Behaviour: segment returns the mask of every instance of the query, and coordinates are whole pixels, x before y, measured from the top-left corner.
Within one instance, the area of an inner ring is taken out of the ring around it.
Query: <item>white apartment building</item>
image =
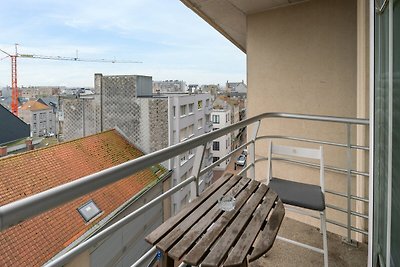
[[[214,163],[222,157],[228,154],[231,150],[232,138],[231,134],[228,134],[217,139],[213,141],[212,147],[213,161]],[[232,124],[231,117],[231,109],[212,109],[211,115],[213,126],[213,130],[217,130],[223,128]],[[227,159],[217,166],[214,170],[225,170],[231,159]]]
[[[212,124],[210,123],[212,107],[211,94],[182,94],[178,95],[168,95],[169,123],[169,144],[170,146],[211,131]],[[191,150],[169,161],[170,169],[173,169],[172,180],[173,185],[178,184],[192,175],[194,162],[195,150]],[[172,196],[172,212],[175,213],[180,210],[182,206],[188,202],[191,197],[190,185]],[[202,167],[211,165],[212,159],[211,142],[207,144],[203,161]],[[211,183],[212,175],[211,171],[199,179],[204,181],[199,186],[201,191]]]
[[[54,134],[56,130],[56,118],[52,108],[40,102],[31,100],[27,102],[19,108],[19,118],[23,120],[26,123],[30,125],[31,136],[38,136],[40,137],[52,133]]]

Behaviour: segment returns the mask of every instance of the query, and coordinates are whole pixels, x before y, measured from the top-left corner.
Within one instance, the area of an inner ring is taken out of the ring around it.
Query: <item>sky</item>
[[[17,58],[18,86],[48,86],[93,87],[94,73],[101,73],[105,75],[145,75],[152,76],[154,81],[163,80],[183,80],[190,84],[223,84],[227,81],[246,81],[246,65],[245,54],[197,15],[178,0],[120,0],[116,1],[104,0],[6,0],[1,2],[0,35],[0,48],[11,54],[15,53],[14,43],[18,43],[18,53],[54,56],[75,57],[77,52],[80,59],[101,59],[139,61],[144,62],[139,64],[124,64],[81,62]],[[0,52],[0,87],[11,84],[11,60]]]

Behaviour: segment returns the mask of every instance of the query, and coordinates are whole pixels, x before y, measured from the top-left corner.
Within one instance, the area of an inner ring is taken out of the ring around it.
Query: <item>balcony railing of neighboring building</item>
[[[0,229],[4,230],[22,221],[51,209],[57,206],[117,181],[155,164],[160,163],[186,152],[191,149],[197,148],[195,154],[195,162],[192,174],[189,178],[155,198],[119,221],[78,245],[63,255],[50,262],[47,266],[61,266],[67,263],[77,256],[142,214],[147,210],[186,186],[191,185],[191,196],[199,196],[199,178],[230,157],[236,152],[247,147],[249,157],[247,165],[243,168],[239,174],[247,173],[248,177],[255,179],[255,168],[257,163],[267,159],[258,157],[255,161],[255,150],[256,142],[263,139],[284,139],[319,144],[325,146],[333,146],[345,149],[347,156],[347,168],[341,168],[333,166],[326,166],[325,170],[347,174],[347,185],[346,192],[338,192],[331,190],[326,190],[326,192],[346,199],[346,207],[337,207],[328,202],[327,207],[347,214],[347,223],[338,222],[331,218],[326,222],[345,228],[347,232],[346,238],[350,243],[353,232],[369,235],[367,230],[358,228],[352,225],[352,217],[358,217],[368,220],[368,215],[354,211],[352,201],[357,201],[368,203],[368,198],[352,194],[352,177],[357,175],[368,179],[369,173],[352,169],[353,150],[369,150],[368,146],[355,145],[351,143],[351,125],[362,125],[369,128],[369,120],[361,119],[325,116],[283,113],[264,113],[218,130],[196,137],[119,165],[37,194],[5,205],[0,208]],[[345,124],[347,131],[345,143],[340,143],[323,140],[307,139],[302,137],[270,135],[264,136],[257,135],[261,123],[269,118],[314,121],[325,123]],[[211,141],[249,125],[253,125],[252,133],[248,132],[248,141],[205,168],[201,169],[206,147]],[[143,261],[147,261],[154,257],[157,249],[153,248],[132,266],[139,266]],[[313,168],[319,165],[289,159],[289,163],[298,164]]]

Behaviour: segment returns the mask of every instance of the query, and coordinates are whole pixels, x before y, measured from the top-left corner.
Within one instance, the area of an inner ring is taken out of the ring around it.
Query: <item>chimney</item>
[[[6,156],[7,154],[7,146],[0,146],[0,157]]]
[[[34,148],[32,141],[32,138],[27,138],[25,141],[27,151],[33,150]]]

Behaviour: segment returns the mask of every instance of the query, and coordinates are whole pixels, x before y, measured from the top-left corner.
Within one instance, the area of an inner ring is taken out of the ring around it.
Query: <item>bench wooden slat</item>
[[[260,232],[257,238],[257,240],[254,246],[254,249],[251,254],[248,258],[249,262],[251,262],[257,259],[264,254],[270,250],[275,240],[284,216],[285,214],[285,210],[281,200],[279,199],[276,206],[263,231]]]
[[[193,245],[195,240],[197,240],[207,229],[223,212],[216,203],[210,211],[204,216],[183,236],[180,241],[173,246],[168,252],[170,256],[177,260],[179,260]],[[232,195],[236,198],[236,207],[237,209],[240,202],[244,203],[252,193],[250,190],[241,190],[252,180],[248,178],[244,178],[230,190],[227,194]],[[254,184],[253,189],[255,191],[256,185]]]
[[[186,216],[180,223],[175,226],[173,230],[169,232],[168,236],[164,237],[155,245],[163,251],[168,251],[190,228],[197,223],[199,219],[203,217],[211,208],[211,207],[217,203],[218,199],[224,195],[240,180],[240,176],[235,176],[225,182],[214,194],[208,196],[208,198],[199,206],[196,209],[192,208],[190,212],[188,212]],[[188,206],[192,206],[189,203]],[[195,212],[191,211],[195,210]]]
[[[241,208],[256,189],[258,189],[259,183],[253,180],[248,184],[245,190],[245,194],[243,198],[238,198],[235,204],[235,209],[229,212],[224,213],[214,224],[201,238],[192,249],[188,252],[184,258],[184,261],[189,264],[197,267],[204,256],[211,246],[223,231],[228,223],[234,218]]]
[[[176,225],[184,219],[187,215],[189,213],[196,209],[200,205],[211,195],[216,191],[228,180],[232,178],[233,174],[228,173],[224,175],[224,176],[220,178],[204,191],[199,197],[195,199],[188,205],[184,208],[177,214],[166,221],[155,230],[151,233],[145,238],[146,241],[153,245],[159,241],[163,237]],[[236,179],[239,179],[241,177],[236,176]]]
[[[233,249],[232,249],[224,263],[224,266],[229,267],[241,266],[244,261],[247,261],[246,257],[263,224],[267,218],[273,207],[277,198],[277,194],[270,189],[267,194],[260,207],[254,212],[253,217],[240,237]]]
[[[242,208],[239,214],[216,243],[202,263],[202,266],[206,267],[209,266],[219,266],[228,253],[226,248],[231,247],[235,243],[242,231],[245,226],[247,225],[251,218],[252,214],[262,200],[269,188],[262,183],[256,192]]]

